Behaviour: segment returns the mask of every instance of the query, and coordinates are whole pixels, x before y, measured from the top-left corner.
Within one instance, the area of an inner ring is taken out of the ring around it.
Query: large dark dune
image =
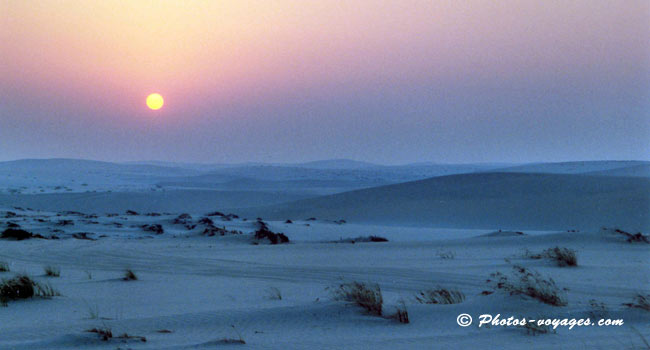
[[[243,215],[260,216],[266,219],[298,219],[312,217],[331,220],[343,218],[349,221],[473,228],[553,229],[592,229],[604,226],[618,226],[633,230],[647,230],[650,226],[650,178],[549,174],[505,173],[476,173],[438,177],[417,181],[354,191],[270,206],[241,210]]]

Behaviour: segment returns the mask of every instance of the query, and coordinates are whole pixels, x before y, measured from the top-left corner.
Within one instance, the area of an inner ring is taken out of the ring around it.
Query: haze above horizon
[[[62,2],[5,1],[0,4],[0,161],[27,158],[78,158],[124,162],[144,159],[196,163],[295,163],[321,159],[355,159],[379,164],[436,163],[520,163],[583,160],[650,160],[650,10],[648,1],[467,1],[312,1],[276,0],[149,2],[114,0],[95,2],[73,0]],[[144,101],[154,91],[164,96],[164,107],[153,112]]]

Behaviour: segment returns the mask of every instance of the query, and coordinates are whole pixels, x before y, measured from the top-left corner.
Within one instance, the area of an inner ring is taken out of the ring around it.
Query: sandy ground
[[[228,229],[241,230],[243,234],[209,237],[201,235],[202,226],[191,229],[169,223],[176,214],[162,217],[126,216],[85,219],[72,214],[73,226],[60,227],[52,223],[69,217],[43,212],[19,212],[23,217],[9,219],[38,234],[60,236],[59,240],[32,239],[21,241],[0,240],[0,260],[7,262],[12,271],[0,273],[3,279],[22,272],[58,290],[62,296],[13,301],[0,310],[0,349],[210,349],[230,346],[257,349],[418,349],[422,348],[547,349],[628,349],[647,348],[643,341],[650,339],[650,312],[625,306],[638,294],[650,293],[650,253],[648,244],[629,243],[613,232],[506,232],[487,234],[489,230],[451,230],[390,226],[339,225],[329,222],[269,222],[271,230],[285,232],[293,242],[281,245],[253,244],[254,223],[237,219],[215,223]],[[485,281],[496,271],[509,274],[516,263],[552,278],[568,301],[568,306],[551,306],[526,296],[512,295]],[[476,326],[480,314],[536,318],[605,318],[625,320],[623,326],[558,327],[554,333],[534,335],[519,327]],[[370,315],[357,306],[335,299],[332,291],[342,283],[354,281],[378,283],[384,295],[384,315],[390,315],[403,300],[411,322],[405,325],[390,318]],[[420,304],[413,297],[420,291],[440,287],[459,289],[466,297],[462,303],[447,305]],[[537,253],[556,245],[576,250],[578,267],[560,267],[548,259],[530,259],[524,251]],[[330,241],[377,233],[390,241],[381,243],[334,243]],[[141,230],[139,224],[161,222],[166,232],[158,236]],[[106,342],[87,330],[94,328],[110,329],[115,336]],[[465,312],[475,319],[470,327],[459,327],[456,317]],[[97,241],[70,238],[71,232],[92,231]],[[60,277],[44,277],[43,267],[50,265],[60,268]],[[125,269],[133,269],[139,280],[122,281]],[[147,338],[117,339],[123,333]],[[117,221],[125,223],[120,229],[107,224]],[[226,343],[241,337],[247,344]],[[605,309],[595,310],[593,303],[602,304]]]

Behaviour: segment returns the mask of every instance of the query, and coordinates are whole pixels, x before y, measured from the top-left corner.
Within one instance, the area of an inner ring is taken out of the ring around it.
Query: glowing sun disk
[[[146,103],[149,108],[153,110],[157,110],[161,108],[163,106],[164,102],[163,98],[160,94],[156,93],[149,94],[146,100]]]

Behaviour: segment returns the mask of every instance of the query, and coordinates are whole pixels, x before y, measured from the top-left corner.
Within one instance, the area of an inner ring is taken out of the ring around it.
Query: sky
[[[115,161],[156,160],[182,162],[296,162],[322,159],[345,158],[389,164],[430,161],[447,163],[559,161],[609,159],[650,159],[650,1],[577,0],[573,1],[504,0],[500,1],[335,0],[93,1],[62,1],[0,0],[0,160],[65,157]],[[152,111],[144,104],[148,93],[160,93],[166,101],[160,110]]]

